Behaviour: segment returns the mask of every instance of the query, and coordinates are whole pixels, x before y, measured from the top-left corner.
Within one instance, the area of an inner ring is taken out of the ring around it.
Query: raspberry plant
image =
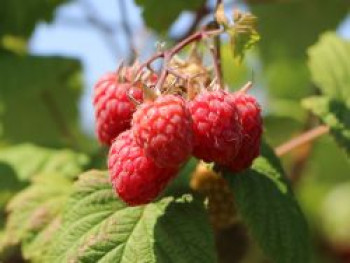
[[[63,97],[62,90],[36,92],[42,97],[63,135],[57,139],[54,131],[48,130],[46,138],[41,125],[33,125],[29,118],[22,123],[29,123],[30,130],[37,131],[37,139],[31,134],[21,137],[21,129],[11,127],[4,121],[3,134],[9,134],[7,143],[29,140],[48,147],[25,144],[0,148],[0,172],[7,175],[8,192],[1,192],[0,208],[7,207],[0,215],[6,219],[4,229],[0,234],[0,262],[146,262],[256,262],[249,255],[256,247],[262,259],[278,263],[306,263],[312,260],[311,241],[306,220],[293,192],[313,140],[329,132],[349,155],[349,66],[345,58],[350,56],[350,45],[332,33],[325,33],[318,43],[309,49],[309,66],[313,83],[317,85],[318,91],[310,91],[314,96],[303,99],[301,104],[315,115],[309,114],[302,134],[286,142],[269,144],[272,139],[269,118],[264,115],[266,103],[260,104],[254,95],[258,89],[253,79],[248,79],[234,91],[227,81],[237,68],[226,68],[223,47],[229,47],[235,67],[244,61],[246,54],[260,39],[257,27],[257,17],[248,12],[234,11],[232,16],[227,16],[222,1],[218,1],[209,23],[197,27],[171,46],[159,46],[155,53],[143,62],[137,56],[131,64],[124,63],[101,76],[94,86],[92,102],[95,112],[95,133],[100,145],[96,151],[92,151],[87,139],[62,121],[71,108],[54,99]],[[170,15],[161,4],[152,4],[153,0],[136,0],[138,4],[143,5],[145,22],[159,33],[173,22],[173,17],[185,10],[199,10],[198,16],[208,15],[207,7],[201,8],[201,0],[181,4],[169,0]],[[347,262],[350,249],[347,236],[333,230],[330,226],[337,222],[345,229],[350,225],[336,221],[326,211],[337,211],[329,197],[323,211],[324,231],[329,233],[331,250]],[[33,75],[28,70],[22,87],[31,82],[40,91],[40,82],[50,74]],[[6,100],[25,102],[30,93],[17,94],[13,99],[8,89],[2,95]],[[65,72],[56,60],[49,60],[57,79]],[[65,87],[70,98],[77,95],[72,77]],[[263,34],[261,52],[268,55],[270,49],[264,44],[270,40]],[[295,164],[291,170],[289,153],[298,148]],[[345,187],[336,193],[337,199],[347,195]],[[33,58],[25,58],[32,68],[38,67]],[[290,101],[287,110],[292,116],[295,103]],[[51,149],[62,145],[70,145],[71,150]],[[73,74],[77,66],[65,61]],[[18,60],[11,68],[21,71]],[[47,145],[47,138],[55,138],[53,145]],[[284,89],[289,99],[295,95]],[[17,120],[19,115],[5,110]],[[263,25],[270,19],[261,16]],[[280,115],[287,114],[277,107]],[[38,107],[37,112],[42,114],[42,109]],[[229,45],[221,42],[228,39]],[[341,61],[334,66],[334,60]],[[155,18],[163,23],[155,23]]]

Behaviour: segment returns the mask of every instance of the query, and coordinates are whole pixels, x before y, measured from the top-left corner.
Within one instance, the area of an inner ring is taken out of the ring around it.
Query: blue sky
[[[83,65],[84,81],[84,91],[80,105],[82,126],[86,132],[93,133],[94,114],[91,102],[92,88],[96,80],[103,74],[108,71],[114,70],[121,60],[127,56],[129,51],[128,44],[121,26],[120,12],[117,0],[74,0],[57,9],[54,21],[50,24],[44,23],[39,23],[30,41],[30,53],[37,55],[55,55],[71,57],[80,59]],[[126,0],[127,17],[131,27],[134,38],[133,40],[137,49],[141,51],[141,59],[145,58],[154,50],[156,41],[156,36],[146,29],[142,20],[140,8],[136,6],[132,0]],[[182,32],[184,24],[188,24],[194,17],[189,13],[183,13],[173,27],[170,32],[173,36]],[[345,37],[350,38],[350,17],[339,28],[338,32]],[[106,29],[103,30],[88,21],[96,20]],[[211,6],[214,1],[210,0]]]

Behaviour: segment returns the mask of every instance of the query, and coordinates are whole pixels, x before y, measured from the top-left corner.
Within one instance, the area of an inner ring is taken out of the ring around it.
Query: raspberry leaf
[[[92,171],[81,175],[74,187],[74,191],[63,215],[63,224],[59,235],[52,245],[47,261],[52,263],[76,261],[81,262],[216,262],[213,238],[202,203],[196,201],[189,197],[183,197],[178,199],[168,198],[144,206],[128,207],[116,197],[111,187],[106,172]]]
[[[328,98],[323,96],[316,96],[303,100],[303,106],[310,110],[321,119],[322,122],[326,124],[330,127],[330,131],[339,145],[345,149],[348,155],[350,154],[350,106],[341,101],[333,99]]]
[[[350,41],[341,38],[334,33],[329,32],[322,35],[318,43],[317,43],[308,50],[309,58],[308,64],[310,69],[313,81],[323,94],[332,98],[340,100],[350,101],[350,91],[349,87],[350,79],[350,63],[348,58],[350,57]]]
[[[61,174],[52,174],[44,174],[36,178],[33,184],[15,196],[8,204],[7,209],[9,214],[5,228],[2,241],[0,245],[0,258],[11,255],[14,247],[20,246],[25,259],[37,262],[41,259],[42,255],[46,253],[47,249],[52,237],[57,230],[60,223],[59,215],[69,195],[72,183]]]
[[[225,174],[233,190],[238,209],[242,216],[245,223],[249,226],[252,233],[265,253],[273,262],[280,263],[289,263],[296,262],[305,263],[309,262],[309,242],[308,231],[305,219],[293,194],[290,186],[279,161],[271,149],[264,145],[262,151],[262,155],[256,160],[251,168],[239,174]]]
[[[254,46],[258,42],[260,38],[259,34],[256,29],[257,17],[249,13],[243,13],[237,10],[235,10],[233,18],[233,22],[234,22],[233,26],[229,27],[227,30],[230,36],[231,47],[232,47],[234,58],[236,58],[239,63],[243,60],[245,52]]]

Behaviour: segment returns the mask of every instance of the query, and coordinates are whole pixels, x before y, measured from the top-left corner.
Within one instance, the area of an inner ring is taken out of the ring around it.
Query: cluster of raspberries
[[[145,98],[143,90],[143,81],[134,82],[129,73],[132,68],[125,68],[122,74],[110,73],[102,77],[95,85],[93,103],[95,108],[96,130],[100,142],[110,146],[108,161],[108,166],[111,182],[119,197],[132,206],[148,203],[155,199],[166,186],[177,174],[182,165],[187,162],[191,155],[206,162],[214,162],[229,169],[233,172],[239,172],[249,167],[254,159],[259,155],[262,124],[259,106],[254,98],[242,91],[231,93],[222,89],[214,90],[202,90],[193,99],[189,100],[178,94],[163,94],[151,100]],[[156,82],[157,77],[153,76],[146,81]]]

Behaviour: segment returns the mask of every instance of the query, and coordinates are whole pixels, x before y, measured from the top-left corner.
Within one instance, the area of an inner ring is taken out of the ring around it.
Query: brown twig
[[[276,155],[280,157],[284,155],[294,149],[321,136],[329,132],[329,127],[325,125],[321,125],[302,134],[283,144],[275,148],[275,151]]]
[[[188,29],[183,35],[176,39],[174,40],[177,42],[179,42],[185,39],[193,33],[199,24],[202,19],[212,11],[204,4],[198,9],[195,15],[195,18],[192,23]]]

